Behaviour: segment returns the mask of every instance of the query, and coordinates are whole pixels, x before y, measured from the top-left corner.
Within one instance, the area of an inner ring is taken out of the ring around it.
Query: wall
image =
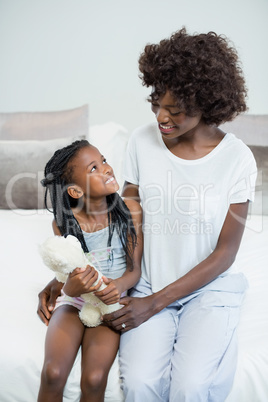
[[[0,75],[0,112],[58,110],[71,108],[88,103],[90,107],[90,123],[94,124],[114,121],[123,125],[129,130],[152,119],[150,108],[145,99],[149,89],[143,88],[138,77],[137,61],[140,53],[146,43],[158,41],[185,25],[190,33],[213,30],[226,35],[232,40],[237,48],[241,58],[249,91],[249,113],[268,114],[268,82],[267,78],[268,64],[267,42],[268,38],[268,0],[202,0],[31,0],[0,0],[0,52],[1,56]]]

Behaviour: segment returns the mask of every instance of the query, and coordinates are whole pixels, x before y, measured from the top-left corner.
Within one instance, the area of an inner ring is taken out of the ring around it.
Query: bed
[[[88,123],[88,107],[87,105],[67,111],[18,114],[0,114],[0,207],[1,237],[1,267],[0,271],[1,289],[0,317],[1,322],[0,402],[36,402],[43,357],[46,328],[36,314],[38,298],[38,293],[53,276],[50,270],[44,266],[38,252],[38,245],[52,234],[52,214],[43,208],[43,191],[38,182],[42,175],[42,164],[55,149],[71,139],[84,137],[100,148],[113,167],[122,187],[122,167],[123,157],[129,134],[125,128],[114,122],[92,127]],[[268,309],[267,296],[268,274],[268,144],[268,116],[249,116],[234,120],[237,129],[231,130],[239,135],[246,131],[243,126],[259,131],[252,142],[252,137],[246,139],[256,156],[259,170],[256,201],[251,209],[237,260],[248,279],[250,286],[243,305],[240,323],[238,329],[239,349],[237,369],[232,389],[226,402],[268,402]],[[80,352],[79,352],[64,391],[64,402],[78,402],[80,394]],[[110,371],[104,402],[116,402],[123,401],[123,395],[120,386],[118,356]]]

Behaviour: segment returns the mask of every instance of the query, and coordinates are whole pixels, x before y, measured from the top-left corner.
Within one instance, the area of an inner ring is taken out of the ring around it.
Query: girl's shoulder
[[[60,236],[61,236],[60,230],[59,229],[56,223],[56,221],[57,220],[53,219],[52,224],[53,231],[55,235]]]

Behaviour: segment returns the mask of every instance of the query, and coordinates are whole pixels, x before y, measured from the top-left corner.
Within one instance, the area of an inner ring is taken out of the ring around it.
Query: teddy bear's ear
[[[68,193],[72,198],[77,199],[81,198],[84,194],[84,193],[80,186],[74,185],[72,185],[68,187],[67,190]]]
[[[82,248],[80,241],[74,236],[69,234],[66,234],[63,236],[67,242],[68,246],[70,245],[71,246],[76,248],[77,249],[81,249],[79,248],[83,249]]]

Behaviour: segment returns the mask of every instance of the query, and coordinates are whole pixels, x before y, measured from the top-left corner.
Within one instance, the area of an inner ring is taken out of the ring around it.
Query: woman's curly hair
[[[192,116],[201,111],[204,123],[210,125],[219,125],[234,118],[240,113],[247,110],[245,99],[247,95],[243,74],[236,50],[230,45],[227,38],[212,32],[205,34],[197,34],[191,35],[187,34],[186,29],[182,28],[167,39],[162,40],[159,44],[147,44],[139,59],[139,67],[143,84],[148,87],[153,86],[153,91],[148,100],[152,102],[169,90],[178,101],[178,106],[183,108],[187,115]]]

